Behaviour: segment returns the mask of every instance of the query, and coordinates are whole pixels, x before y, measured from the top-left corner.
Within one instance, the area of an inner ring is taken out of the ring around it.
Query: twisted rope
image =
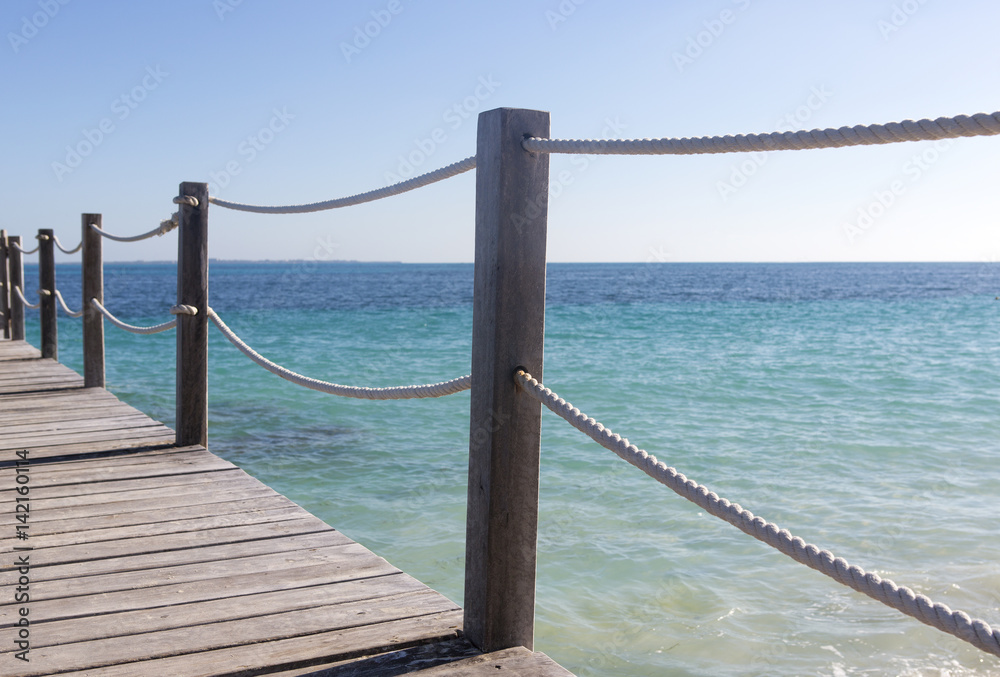
[[[988,653],[1000,656],[1000,630],[993,629],[985,621],[970,618],[966,613],[952,610],[889,580],[850,564],[845,560],[791,535],[788,531],[713,493],[708,488],[693,481],[586,415],[523,371],[518,371],[514,378],[524,391],[594,440],[705,511],[731,524],[747,534],[775,548],[795,560],[826,575],[843,584],[926,624],[953,635]]]
[[[543,153],[639,155],[683,155],[757,151],[796,150],[863,145],[874,145],[910,141],[993,135],[1000,134],[1000,112],[990,114],[962,115],[950,118],[911,120],[887,124],[781,132],[718,137],[674,138],[618,140],[565,140],[531,137],[524,140],[521,145],[527,151]]]
[[[176,213],[169,219],[161,221],[160,226],[150,231],[134,236],[118,236],[105,232],[95,224],[91,223],[90,227],[96,232],[108,239],[121,242],[132,242],[139,241],[150,238],[154,236],[161,236],[171,231],[179,225],[179,214]]]
[[[28,250],[23,249],[19,243],[11,243],[21,254],[26,255],[30,255],[35,253],[39,251],[40,247],[40,242],[34,249]]]
[[[475,169],[477,159],[473,156],[456,163],[390,186],[343,198],[307,204],[284,206],[257,206],[226,201],[215,197],[209,197],[209,203],[235,210],[258,213],[277,214],[308,213],[351,206],[381,199],[407,192],[457,175]]]
[[[110,313],[96,298],[92,298],[91,301],[92,306],[99,310],[112,324],[130,333],[146,335],[158,333],[174,328],[177,323],[176,319],[157,325],[146,327],[141,327],[128,324],[123,322]]]
[[[37,309],[41,307],[41,302],[34,305],[28,302],[24,296],[22,291],[19,286],[14,286],[13,289],[17,296],[20,300],[23,305],[29,308],[33,309]]]
[[[57,288],[55,291],[55,295],[59,303],[62,307],[66,314],[73,318],[77,318],[81,317],[84,313],[83,309],[75,312],[70,310],[60,292]]]
[[[207,313],[211,319],[229,341],[258,365],[278,376],[295,384],[314,390],[344,397],[372,400],[387,400],[441,397],[469,389],[471,385],[471,376],[465,376],[445,382],[423,385],[374,388],[340,385],[307,377],[287,369],[263,357],[244,342],[223,322],[213,309],[209,308]]]
[[[63,252],[67,254],[73,254],[81,250],[83,244],[82,240],[75,248],[71,249],[67,249],[63,247],[59,240],[57,236],[53,235],[53,240],[56,246]]]

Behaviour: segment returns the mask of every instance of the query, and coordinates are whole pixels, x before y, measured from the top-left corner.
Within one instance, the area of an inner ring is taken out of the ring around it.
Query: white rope
[[[703,485],[698,484],[584,414],[523,371],[515,373],[515,381],[530,395],[598,443],[709,513],[735,526],[745,533],[775,548],[797,561],[818,571],[851,588],[936,628],[970,643],[984,651],[1000,656],[1000,630],[993,629],[984,621],[971,618],[963,612],[950,609],[889,580],[850,564],[843,559],[791,535],[788,531],[715,494]]]
[[[157,325],[146,327],[141,327],[128,324],[123,322],[110,313],[96,298],[92,298],[91,301],[92,306],[98,309],[111,323],[120,328],[131,333],[147,335],[162,332],[174,328],[177,323],[176,319]]]
[[[24,296],[22,291],[19,286],[14,286],[13,289],[23,305],[31,309],[37,309],[41,307],[41,302],[34,304],[29,303]]]
[[[466,376],[445,382],[423,385],[374,388],[341,385],[310,378],[291,371],[263,357],[244,342],[223,322],[213,309],[209,308],[208,315],[228,340],[255,363],[279,377],[306,388],[340,396],[371,400],[387,400],[441,397],[469,389],[471,384],[471,376]]]
[[[83,244],[82,240],[75,248],[71,249],[67,249],[63,247],[59,240],[57,236],[53,235],[53,240],[56,246],[63,252],[67,254],[73,254],[77,252],[81,249]]]
[[[62,307],[66,314],[74,318],[78,318],[84,315],[84,309],[75,312],[70,310],[60,292],[57,288],[55,291],[55,295],[59,303]]]
[[[215,197],[209,197],[209,203],[235,210],[258,213],[277,214],[308,213],[351,206],[381,199],[413,190],[457,175],[475,169],[477,159],[473,156],[461,161],[405,181],[386,187],[347,197],[308,204],[284,206],[257,206],[226,201]]]
[[[35,253],[39,251],[40,247],[40,242],[34,249],[28,250],[23,249],[19,243],[11,243],[21,254],[26,255],[30,255]]]
[[[526,151],[544,153],[640,155],[679,155],[784,150],[793,150],[883,144],[900,142],[1000,134],[1000,112],[990,114],[962,115],[950,118],[924,119],[917,121],[905,120],[901,123],[794,131],[718,137],[603,140],[566,140],[531,137],[524,140],[521,144]]]
[[[95,224],[91,223],[90,226],[93,230],[108,239],[121,242],[131,242],[140,241],[155,236],[161,236],[169,232],[178,226],[179,222],[179,216],[177,212],[169,219],[163,220],[158,228],[152,230],[135,236],[119,236],[113,235],[104,231]]]

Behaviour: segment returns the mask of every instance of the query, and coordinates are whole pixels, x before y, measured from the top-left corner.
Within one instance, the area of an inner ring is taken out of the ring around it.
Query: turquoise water
[[[999,270],[987,264],[555,264],[549,266],[545,383],[600,421],[721,495],[858,565],[1000,626],[1000,413]],[[578,675],[1000,675],[1000,661],[836,584],[705,514],[546,412],[543,418],[536,645]],[[213,330],[210,346],[210,448],[457,602],[462,600],[469,393],[429,401],[377,402],[346,400],[298,388],[256,368]],[[468,373],[471,338],[472,266],[466,265],[212,263],[211,303],[228,324],[262,354],[304,374],[344,383],[376,386],[439,381]],[[132,405],[169,424],[173,422],[174,335],[134,336],[106,327],[108,388]],[[175,294],[174,266],[162,264],[108,264],[106,305],[125,321],[144,325],[163,321]],[[79,321],[60,318],[60,359],[80,369]],[[62,266],[59,285],[73,307],[79,307],[78,267]],[[34,312],[28,339],[38,344]]]

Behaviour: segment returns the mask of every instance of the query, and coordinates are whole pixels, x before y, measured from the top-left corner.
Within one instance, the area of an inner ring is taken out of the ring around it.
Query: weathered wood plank
[[[512,375],[521,367],[540,379],[543,361],[548,177],[548,155],[525,152],[521,144],[526,136],[548,137],[549,113],[502,108],[480,113],[477,148],[475,252],[470,439],[465,579],[466,631],[472,642],[486,652],[520,645],[532,648],[533,636],[541,415],[541,404],[519,390]]]
[[[220,515],[205,515],[195,518],[122,526],[49,534],[41,533],[35,528],[31,536],[31,546],[36,549],[85,544],[99,544],[103,542],[134,538],[183,534],[232,527],[262,524],[277,524],[288,520],[312,517],[310,513],[293,504],[270,508],[263,508]]]
[[[104,316],[90,303],[93,298],[103,304],[103,237],[90,226],[102,227],[102,214],[81,214],[82,245],[81,263],[82,279],[82,334],[85,387],[104,388],[105,381]]]
[[[378,634],[385,631],[387,622],[458,610],[454,603],[429,590],[385,598],[298,610],[213,623],[210,632],[200,625],[143,633],[140,641],[123,641],[117,637],[60,645],[46,645],[51,641],[47,631],[49,624],[40,624],[31,635],[42,646],[32,650],[32,665],[44,666],[45,672],[34,672],[35,667],[20,673],[23,677],[152,659],[311,635],[342,629],[365,628],[367,636],[365,643],[392,644],[394,633]],[[0,666],[12,664],[10,651],[0,655]]]
[[[144,675],[183,675],[187,677],[213,677],[255,674],[264,674],[276,667],[291,668],[380,653],[457,638],[461,627],[461,611],[446,612],[382,623],[356,627],[275,641],[269,641],[134,664],[127,664],[87,670],[83,672],[66,673],[60,677],[135,677],[137,669]],[[24,673],[23,677],[34,677],[45,672]],[[381,641],[373,643],[373,635]]]
[[[114,561],[104,561],[104,571],[94,572],[91,564],[71,564],[40,567],[32,583],[33,599],[44,600],[79,595],[97,595],[119,591],[137,590],[194,581],[215,580],[214,585],[223,585],[225,579],[255,572],[276,572],[305,566],[328,565],[342,573],[331,576],[331,580],[349,578],[356,561],[364,569],[370,551],[333,530],[241,544],[235,557],[229,545],[198,550],[205,559],[186,561],[174,553],[131,556]]]
[[[339,661],[268,673],[268,677],[398,677],[402,675],[418,674],[423,670],[481,654],[465,636],[459,638],[415,646],[389,652],[353,658],[345,661]]]
[[[184,204],[180,205],[180,220],[178,240],[177,289],[177,303],[194,307],[197,311],[196,315],[178,315],[176,333],[177,356],[176,361],[176,409],[177,443],[181,445],[196,444],[207,446],[207,438],[208,308],[209,264],[208,247],[208,185],[203,183],[185,182],[179,185],[179,196],[194,197],[196,205]]]
[[[31,609],[39,623],[149,609],[229,598],[237,598],[253,594],[269,593],[300,588],[310,588],[360,579],[403,574],[376,555],[364,551],[351,553],[349,567],[344,569],[335,568],[326,563],[307,566],[274,568],[241,575],[228,573],[215,579],[188,581],[138,589],[100,591],[96,594],[81,595],[73,582],[63,581],[60,596],[48,599],[33,598]],[[17,608],[10,606],[0,607],[0,628],[17,623]],[[241,605],[250,608],[260,608],[255,604]],[[250,602],[261,600],[244,600]]]
[[[311,515],[307,518],[297,518],[269,524],[228,527],[199,532],[133,538],[122,540],[40,548],[33,551],[33,560],[39,562],[41,568],[55,564],[64,564],[78,562],[90,562],[90,572],[102,572],[106,570],[103,561],[118,558],[157,553],[161,554],[173,551],[184,553],[180,561],[198,561],[200,549],[225,544],[231,546],[226,553],[227,558],[240,556],[241,550],[235,544],[331,530],[329,526]],[[0,571],[0,581],[5,585],[10,584],[15,571]]]

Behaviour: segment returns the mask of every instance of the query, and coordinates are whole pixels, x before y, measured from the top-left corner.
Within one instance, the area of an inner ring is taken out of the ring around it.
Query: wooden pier
[[[0,340],[0,492],[3,504],[0,627],[0,676],[59,675],[181,677],[232,675],[332,676],[391,675],[571,675],[546,656],[518,646],[483,655],[463,634],[463,611],[454,603],[395,567],[200,445],[176,446],[174,432],[97,387],[84,387],[84,378],[22,341]],[[19,636],[31,646],[23,661],[17,657]],[[15,591],[24,587],[31,599],[16,602]],[[30,508],[16,514],[17,497]]]

